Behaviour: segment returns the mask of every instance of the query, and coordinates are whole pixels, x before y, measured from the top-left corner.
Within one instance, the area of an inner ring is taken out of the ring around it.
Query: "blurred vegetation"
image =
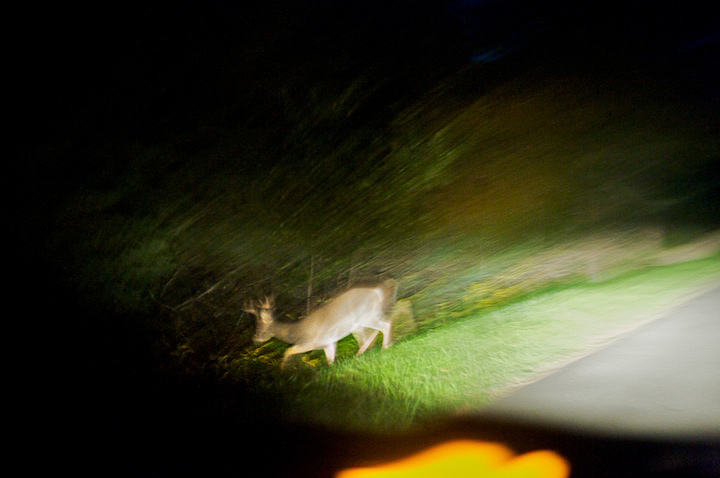
[[[190,44],[177,57],[144,59],[152,68],[110,72],[117,77],[92,98],[100,104],[75,113],[55,135],[33,148],[26,176],[25,235],[76,296],[120,315],[138,313],[160,330],[157,345],[172,354],[183,373],[233,373],[236,380],[257,380],[275,366],[284,345],[272,342],[258,349],[249,343],[255,323],[242,309],[244,301],[275,293],[280,314],[295,319],[341,289],[363,281],[392,277],[399,279],[399,298],[409,299],[420,332],[507,302],[558,282],[611,277],[616,271],[653,265],[665,242],[686,244],[719,224],[718,182],[711,174],[720,150],[715,111],[669,93],[666,86],[629,73],[608,79],[589,71],[549,72],[536,64],[531,50],[491,64],[460,65],[428,38],[414,47],[425,52],[424,61],[397,51],[375,61],[355,62],[341,54],[296,57],[250,42],[246,46],[215,57]],[[352,338],[340,345],[340,355],[353,353]],[[317,353],[306,358],[309,364],[319,364]]]

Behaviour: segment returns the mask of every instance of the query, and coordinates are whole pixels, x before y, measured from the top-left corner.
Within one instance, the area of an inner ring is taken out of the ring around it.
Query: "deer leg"
[[[391,330],[391,323],[384,321],[378,321],[378,325],[380,326],[380,330],[383,334],[383,340],[382,347],[387,348],[392,345]]]
[[[325,353],[328,364],[332,364],[334,362],[336,350],[336,343],[334,342],[324,347],[323,349]]]
[[[288,361],[291,356],[307,352],[315,349],[314,347],[306,344],[299,344],[292,346],[287,349],[284,354],[283,360],[281,364],[281,369],[284,369]]]
[[[356,355],[360,355],[366,351],[374,341],[377,336],[379,332],[378,330],[366,329],[362,329],[361,331],[357,331],[353,333],[360,347]],[[367,335],[368,330],[372,330],[371,331],[370,335]]]

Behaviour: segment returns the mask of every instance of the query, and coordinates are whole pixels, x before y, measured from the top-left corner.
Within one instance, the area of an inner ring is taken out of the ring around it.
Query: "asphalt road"
[[[485,408],[478,418],[509,419],[529,424],[545,425],[604,435],[668,439],[720,439],[720,288],[716,288],[684,304],[666,315],[615,341],[600,350],[565,367],[545,378],[520,389]]]

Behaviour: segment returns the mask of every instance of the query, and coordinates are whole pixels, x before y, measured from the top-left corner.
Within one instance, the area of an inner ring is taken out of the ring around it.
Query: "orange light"
[[[569,476],[570,467],[567,461],[555,452],[547,450],[531,452],[515,457],[513,452],[501,444],[495,443],[462,440],[444,443],[420,452],[407,458],[388,464],[370,467],[356,468],[340,471],[335,478],[434,478],[439,477],[460,478],[464,477],[501,478],[565,478]]]

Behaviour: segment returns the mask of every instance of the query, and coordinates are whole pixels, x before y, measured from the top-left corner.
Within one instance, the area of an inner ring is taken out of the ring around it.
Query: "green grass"
[[[501,308],[474,314],[455,322],[401,342],[385,351],[374,350],[356,359],[346,359],[331,367],[324,368],[313,379],[301,385],[291,409],[306,420],[353,429],[391,431],[420,425],[427,420],[478,409],[517,384],[534,380],[551,369],[598,348],[602,344],[676,307],[720,280],[720,255],[709,259],[636,272],[602,283],[583,283],[546,290]]]

